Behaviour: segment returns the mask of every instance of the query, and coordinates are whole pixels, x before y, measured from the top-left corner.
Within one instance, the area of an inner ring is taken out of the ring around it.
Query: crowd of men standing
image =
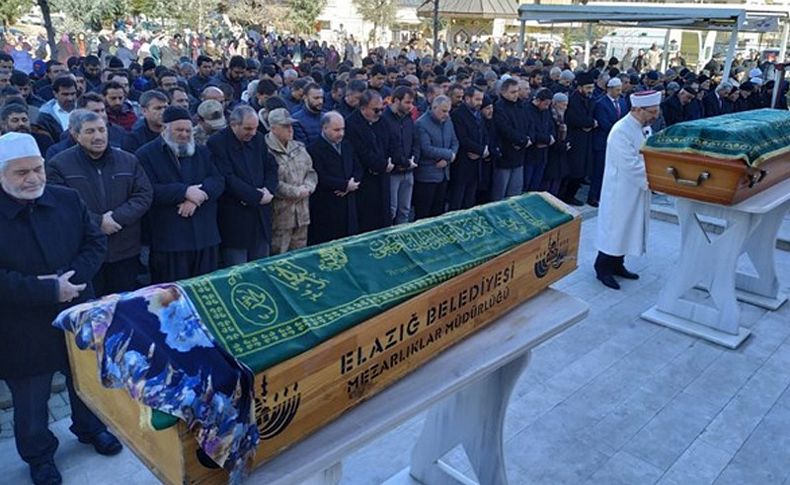
[[[628,93],[650,89],[666,93],[655,129],[682,121],[766,106],[768,95],[758,68],[748,73],[749,79],[739,84],[735,78],[712,85],[713,79],[689,71],[639,74],[617,70],[618,59],[598,60],[593,70],[572,72],[559,66],[544,67],[540,61],[457,59],[365,58],[361,69],[344,62],[336,71],[328,71],[321,53],[307,53],[298,67],[287,58],[268,58],[261,62],[236,56],[224,68],[208,57],[198,56],[193,75],[186,78],[177,66],[157,66],[147,58],[135,73],[110,56],[105,67],[94,55],[68,61],[69,67],[50,60],[46,76],[34,81],[25,73],[14,70],[11,56],[0,56],[0,130],[32,133],[47,161],[48,183],[72,187],[80,193],[110,244],[96,283],[99,294],[133,289],[141,247],[151,247],[147,262],[152,282],[172,281],[294,249],[497,200],[528,191],[547,190],[572,205],[584,205],[578,196],[581,185],[590,184],[586,203],[596,207],[600,196],[608,132],[630,110]]]

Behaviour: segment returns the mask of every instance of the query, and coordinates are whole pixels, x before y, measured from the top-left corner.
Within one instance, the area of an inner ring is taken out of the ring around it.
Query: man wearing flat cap
[[[224,178],[214,163],[211,152],[205,146],[195,145],[192,122],[186,109],[172,106],[165,109],[162,118],[164,127],[161,136],[137,149],[136,155],[146,172],[154,191],[154,199],[148,215],[151,237],[150,271],[153,283],[171,282],[208,273],[218,268],[220,236],[217,220],[217,202],[225,187]]]
[[[631,109],[629,114],[615,123],[609,135],[606,150],[605,165],[600,204],[597,220],[597,245],[599,252],[595,264],[596,276],[606,286],[613,289],[621,289],[615,276],[627,279],[638,279],[638,275],[627,270],[624,265],[624,256],[645,254],[650,206],[650,197],[644,160],[640,150],[650,132],[649,127],[660,113],[661,93],[654,91],[645,91],[631,95]]]
[[[91,444],[99,454],[112,455],[121,451],[121,444],[76,395],[70,375],[63,332],[51,325],[59,312],[72,304],[83,302],[93,297],[91,281],[102,264],[106,249],[106,237],[92,220],[87,208],[76,191],[67,188],[47,185],[43,159],[34,139],[28,134],[8,133],[0,137],[0,294],[0,378],[5,380],[11,392],[14,409],[14,436],[20,457],[29,464],[33,483],[52,485],[61,483],[61,477],[54,463],[58,440],[48,428],[48,403],[53,373],[59,371],[65,373],[72,414],[71,430],[82,443]]]

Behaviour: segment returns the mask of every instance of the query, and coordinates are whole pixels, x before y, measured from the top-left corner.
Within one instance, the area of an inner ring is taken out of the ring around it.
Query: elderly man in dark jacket
[[[595,84],[592,76],[588,73],[582,73],[577,76],[578,87],[569,97],[568,105],[565,115],[566,124],[568,129],[568,139],[570,146],[567,156],[567,164],[568,172],[561,198],[570,205],[581,206],[585,204],[576,198],[576,194],[588,172],[592,162],[592,131],[598,126],[594,116],[595,101],[591,98]]]
[[[480,111],[484,96],[483,90],[478,87],[472,86],[465,89],[462,102],[459,107],[452,112],[451,116],[455,133],[459,143],[457,160],[450,166],[449,199],[449,209],[454,210],[471,208],[475,204],[480,174],[480,166],[482,161],[489,156],[488,138]]]
[[[48,403],[53,372],[65,372],[72,413],[71,430],[81,442],[92,444],[100,454],[117,454],[122,448],[118,441],[76,395],[70,375],[63,332],[53,327],[52,322],[59,312],[72,304],[86,301],[93,296],[91,281],[101,265],[106,249],[106,238],[92,221],[89,211],[76,192],[63,187],[47,186],[43,160],[34,139],[29,134],[9,133],[0,138],[0,277],[0,378],[5,380],[11,392],[14,408],[14,436],[19,454],[30,467],[31,478],[35,484],[59,484],[62,480],[53,459],[59,441],[48,428]]]
[[[293,125],[295,140],[303,143],[307,146],[318,140],[321,132],[320,122],[323,109],[324,97],[322,88],[318,84],[312,83],[305,88],[305,93],[302,102],[302,108],[294,112],[293,117],[296,121]]]
[[[318,177],[318,183],[315,191],[310,198],[310,207],[311,223],[308,229],[308,245],[314,245],[353,235],[358,233],[357,193],[362,179],[363,170],[356,157],[353,145],[344,137],[345,121],[340,113],[333,111],[325,114],[322,120],[322,136],[307,149]]]
[[[364,170],[358,196],[359,231],[365,232],[390,226],[392,222],[390,215],[390,185],[389,176],[393,169],[392,154],[395,143],[387,124],[381,118],[384,108],[381,96],[377,91],[367,90],[360,96],[359,107],[346,119],[347,131],[346,138],[353,144],[355,153]]]
[[[98,114],[79,108],[70,114],[70,131],[77,145],[64,151],[48,162],[48,182],[68,186],[78,191],[87,205],[92,220],[108,238],[108,251],[103,264],[93,281],[96,296],[134,290],[141,244],[141,219],[150,207],[153,197],[153,190],[142,167],[133,155],[109,146],[106,120]]]
[[[492,178],[491,198],[495,201],[522,193],[523,187],[523,167],[525,155],[525,150],[533,143],[529,136],[529,128],[525,110],[518,100],[519,91],[518,82],[514,79],[506,79],[502,84],[500,90],[500,99],[495,105],[493,119],[500,145],[501,157],[496,161]]]
[[[530,128],[530,137],[533,143],[526,151],[524,170],[524,192],[542,190],[542,183],[545,170],[548,160],[549,149],[555,142],[554,124],[550,110],[553,95],[548,88],[541,88],[536,92],[534,97],[525,107],[527,114],[528,124]]]
[[[214,163],[208,148],[194,144],[192,123],[188,111],[179,107],[168,107],[163,114],[164,130],[161,137],[150,142],[139,149],[135,154],[145,170],[154,189],[153,203],[148,215],[151,232],[151,245],[150,266],[152,282],[161,283],[197,276],[216,270],[218,266],[220,235],[217,222],[217,202],[224,189],[224,179]]]
[[[445,202],[450,174],[450,165],[455,161],[459,147],[459,143],[450,118],[451,101],[449,97],[442,95],[433,100],[430,111],[421,116],[416,123],[417,130],[420,143],[420,158],[415,173],[414,205],[415,211],[415,219],[421,219],[441,215],[445,209]]]
[[[209,138],[207,145],[225,179],[226,190],[219,200],[219,227],[222,238],[222,255],[224,264],[230,266],[266,257],[270,254],[272,231],[271,203],[278,184],[277,165],[268,151],[262,134],[257,131],[259,121],[257,113],[250,106],[240,105],[235,108],[230,116],[230,125]]]

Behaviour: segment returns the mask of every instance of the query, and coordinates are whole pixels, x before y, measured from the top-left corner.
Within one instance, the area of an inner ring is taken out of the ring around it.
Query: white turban
[[[0,136],[0,169],[4,168],[7,162],[24,158],[37,157],[41,158],[41,154],[35,139],[29,134],[13,132],[9,132],[4,135]]]
[[[607,88],[614,88],[621,87],[622,83],[620,79],[616,77],[610,79],[607,83]]]
[[[642,108],[660,105],[661,101],[661,93],[652,90],[635,93],[630,95],[630,99],[632,107],[637,107]]]

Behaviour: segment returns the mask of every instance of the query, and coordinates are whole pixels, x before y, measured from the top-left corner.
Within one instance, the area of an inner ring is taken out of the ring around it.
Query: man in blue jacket
[[[58,485],[62,480],[53,459],[59,441],[48,428],[48,403],[53,373],[59,371],[65,373],[70,399],[72,425],[70,429],[80,442],[93,445],[98,454],[116,455],[123,447],[76,395],[70,375],[63,331],[53,327],[52,322],[59,312],[73,304],[86,301],[94,296],[91,281],[101,265],[106,249],[106,238],[92,221],[88,210],[77,192],[70,189],[47,185],[43,159],[34,140],[29,134],[8,133],[0,137],[0,294],[0,378],[5,380],[11,392],[14,406],[14,436],[20,457],[29,464],[32,481],[37,485]]]
[[[217,202],[224,190],[224,179],[214,163],[212,155],[206,147],[194,144],[193,127],[188,111],[179,107],[167,107],[162,118],[164,128],[162,135],[137,150],[136,155],[146,172],[154,190],[153,202],[148,215],[151,232],[150,270],[153,283],[171,282],[208,273],[218,268],[220,236],[217,221]]]
[[[307,146],[317,141],[321,133],[321,117],[323,109],[324,99],[323,89],[317,83],[310,83],[304,89],[304,95],[302,101],[302,108],[294,112],[293,117],[297,122],[293,124],[294,134],[294,139],[301,142]]]
[[[616,77],[608,80],[606,94],[600,97],[595,104],[593,115],[598,125],[593,131],[592,141],[593,145],[593,166],[590,189],[588,195],[587,204],[593,207],[598,207],[603,179],[607,139],[610,132],[615,123],[629,112],[625,99],[621,96],[622,88],[622,81]]]
[[[450,117],[451,101],[449,97],[442,95],[433,100],[430,111],[421,116],[416,123],[417,130],[420,143],[420,158],[415,173],[415,184],[413,201],[415,210],[415,219],[421,219],[440,215],[445,212],[445,202],[450,174],[450,164],[454,162],[459,148],[459,144]]]

